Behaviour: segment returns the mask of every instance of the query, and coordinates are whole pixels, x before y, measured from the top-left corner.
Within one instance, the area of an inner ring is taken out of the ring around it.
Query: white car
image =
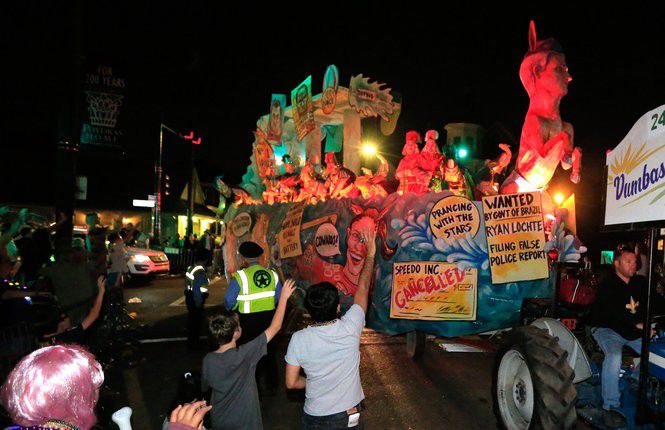
[[[141,275],[145,275],[164,274],[170,272],[170,263],[165,253],[161,251],[131,247],[127,247],[126,252],[129,259],[127,264],[129,271],[132,276]]]

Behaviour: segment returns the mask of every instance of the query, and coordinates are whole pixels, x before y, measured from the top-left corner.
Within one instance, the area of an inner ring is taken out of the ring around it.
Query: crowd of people
[[[252,241],[243,242],[238,250],[244,264],[230,279],[222,309],[209,316],[207,326],[212,348],[203,358],[199,380],[190,373],[184,377],[182,394],[172,406],[164,425],[165,430],[202,429],[205,421],[215,429],[263,429],[260,399],[275,392],[281,376],[287,389],[305,389],[306,397],[302,418],[303,429],[324,429],[363,428],[364,395],[360,378],[360,337],[365,321],[376,250],[376,229],[364,224],[359,231],[359,242],[364,248],[365,256],[352,306],[341,316],[338,287],[326,282],[307,286],[303,305],[314,322],[291,336],[285,358],[285,375],[279,375],[273,340],[282,327],[289,299],[296,289],[293,279],[281,279],[277,272],[258,263],[264,250]],[[104,379],[104,372],[98,360],[86,347],[86,333],[102,315],[108,291],[120,288],[127,265],[125,247],[129,244],[126,230],[105,235],[108,248],[94,250],[99,238],[91,235],[90,243],[76,238],[55,263],[44,262],[47,252],[35,253],[33,247],[45,232],[50,253],[49,232],[14,224],[4,226],[3,250],[13,241],[22,254],[20,271],[27,280],[41,276],[51,281],[62,315],[53,331],[44,335],[46,339],[56,338],[58,343],[34,351],[23,358],[9,375],[0,392],[0,401],[18,428],[69,429],[91,429],[96,421],[95,408]],[[619,382],[622,348],[627,346],[640,353],[643,326],[641,300],[648,261],[641,246],[623,246],[614,252],[613,271],[601,281],[588,320],[592,335],[603,353],[602,394],[606,426],[620,426],[625,420],[617,410],[620,405]],[[207,231],[201,239],[195,262],[187,269],[185,294],[190,317],[188,326],[190,346],[196,346],[205,314],[204,305],[215,238]],[[663,313],[663,298],[657,293],[654,303],[657,311]],[[104,268],[100,270],[99,255],[104,255]]]
[[[104,372],[99,361],[86,347],[85,334],[102,313],[107,291],[119,287],[126,263],[125,242],[120,232],[107,235],[109,246],[105,253],[106,271],[98,272],[97,255],[89,250],[84,241],[75,240],[56,263],[40,267],[39,274],[52,280],[63,314],[55,330],[45,336],[58,339],[56,344],[37,349],[19,361],[2,386],[0,400],[17,428],[70,429],[90,429],[96,424],[95,408],[104,379]],[[277,272],[259,265],[258,258],[264,250],[256,243],[246,242],[238,249],[245,261],[243,268],[234,274],[225,297],[225,308],[209,317],[207,323],[210,339],[216,346],[203,359],[199,386],[172,408],[163,428],[174,430],[203,427],[204,416],[210,411],[210,423],[214,429],[234,428],[263,429],[259,396],[259,379],[264,378],[269,392],[274,392],[278,383],[277,367],[271,342],[281,329],[288,301],[296,288],[293,279],[281,280]],[[367,255],[353,306],[340,318],[338,288],[327,282],[308,287],[304,304],[315,322],[294,335],[288,348],[285,384],[288,388],[306,388],[307,398],[303,418],[303,428],[362,428],[361,416],[363,395],[359,374],[360,336],[364,323],[372,274],[376,232],[369,227],[361,232]],[[207,270],[198,270],[210,256],[200,252],[195,264],[189,268],[185,279],[192,302],[201,301],[207,282]],[[193,388],[191,373],[184,385]],[[301,368],[308,375],[306,379],[300,375]],[[210,236],[210,247],[214,248],[214,239]]]

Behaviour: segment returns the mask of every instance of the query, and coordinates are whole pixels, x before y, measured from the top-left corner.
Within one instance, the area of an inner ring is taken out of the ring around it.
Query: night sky
[[[396,133],[381,142],[384,152],[399,154],[406,130],[440,130],[448,122],[474,122],[487,128],[486,157],[497,155],[496,143],[517,143],[528,101],[516,71],[527,48],[528,20],[535,19],[539,38],[555,37],[563,45],[573,80],[561,106],[562,118],[575,126],[575,142],[584,149],[583,183],[579,186],[564,185],[583,198],[579,210],[589,226],[597,222],[605,151],[618,144],[641,114],[665,103],[665,5],[658,1],[644,7],[633,1],[622,8],[594,6],[513,8],[503,4],[489,9],[476,4],[452,8],[442,2],[435,7],[408,2],[388,7],[386,2],[328,3],[323,9],[312,2],[300,8],[247,2],[231,7],[226,2],[194,3],[93,1],[85,3],[82,45],[86,60],[108,64],[127,81],[126,101],[121,112],[126,133],[122,147],[116,150],[82,149],[80,171],[108,171],[116,182],[97,189],[107,195],[128,196],[122,184],[130,177],[138,198],[152,191],[152,168],[157,151],[160,120],[181,131],[194,130],[204,137],[197,163],[204,181],[223,173],[230,183],[238,183],[247,166],[256,119],[267,112],[271,93],[288,93],[311,73],[315,91],[319,93],[327,64],[338,65],[341,85],[347,86],[351,76],[360,73],[385,83],[403,96],[403,108]],[[1,129],[3,162],[4,200],[37,203],[47,201],[53,184],[55,143],[58,135],[58,119],[71,81],[73,1],[29,1],[3,4],[1,27],[4,58]],[[165,167],[175,178],[186,165],[186,147],[170,137],[165,142]]]

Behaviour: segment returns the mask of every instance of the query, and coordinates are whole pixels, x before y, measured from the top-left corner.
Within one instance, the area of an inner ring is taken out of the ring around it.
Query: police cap
[[[264,251],[261,246],[254,242],[250,241],[246,241],[240,245],[238,252],[242,256],[246,258],[257,258],[262,255]]]

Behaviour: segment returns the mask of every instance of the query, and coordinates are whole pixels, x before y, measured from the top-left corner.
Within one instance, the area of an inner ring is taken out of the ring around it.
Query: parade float
[[[340,86],[337,67],[329,66],[324,76],[322,93],[313,96],[311,75],[291,92],[291,105],[287,107],[286,95],[273,94],[269,113],[258,119],[251,161],[241,184],[231,187],[218,180],[226,226],[225,265],[228,275],[239,269],[238,246],[249,239],[264,247],[263,264],[279,270],[284,278],[293,277],[301,288],[327,280],[338,287],[343,310],[351,305],[366,252],[358,232],[362,225],[376,229],[378,250],[367,326],[391,334],[418,331],[444,336],[468,335],[508,327],[518,322],[523,299],[552,297],[554,277],[553,260],[577,261],[584,249],[566,224],[568,211],[555,206],[547,191],[547,185],[557,167],[572,168],[571,181],[580,181],[581,151],[573,145],[572,125],[561,121],[558,108],[570,79],[560,47],[552,39],[537,41],[534,28],[530,35],[530,47],[519,73],[531,100],[515,161],[510,146],[501,143],[499,155],[475,168],[460,162],[457,149],[438,144],[439,133],[435,130],[426,131],[424,145],[419,131],[407,131],[401,158],[392,179],[387,161],[379,154],[376,172],[361,168],[362,120],[380,117],[380,131],[387,136],[393,133],[402,107],[389,88],[362,75],[352,76],[348,88]]]

